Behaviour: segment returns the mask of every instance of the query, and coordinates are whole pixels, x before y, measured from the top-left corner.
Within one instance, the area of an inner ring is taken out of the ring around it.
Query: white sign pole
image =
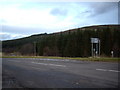
[[[93,56],[93,43],[92,43],[91,54],[92,52],[92,58]]]
[[[99,57],[100,55],[100,39],[99,41]]]

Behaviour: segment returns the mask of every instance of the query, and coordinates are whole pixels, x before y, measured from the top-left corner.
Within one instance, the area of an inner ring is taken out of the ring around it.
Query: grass
[[[2,58],[41,58],[54,59],[68,59],[75,60],[88,61],[97,61],[110,62],[120,62],[120,58],[116,58],[106,57],[90,57],[86,58],[76,57],[72,58],[74,57],[59,57],[45,56],[2,56]]]

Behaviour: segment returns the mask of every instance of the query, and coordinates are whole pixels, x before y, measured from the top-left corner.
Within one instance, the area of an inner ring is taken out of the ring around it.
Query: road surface
[[[3,72],[7,72],[10,76],[14,77],[21,86],[25,88],[118,88],[118,83],[119,83],[118,79],[118,75],[120,72],[118,69],[118,63],[106,62],[101,62],[85,61],[81,61],[64,59],[49,59],[31,58],[3,58],[2,61],[2,66]],[[4,84],[3,87],[4,88],[5,88]]]
[[[2,89],[2,58],[0,58],[0,90]]]

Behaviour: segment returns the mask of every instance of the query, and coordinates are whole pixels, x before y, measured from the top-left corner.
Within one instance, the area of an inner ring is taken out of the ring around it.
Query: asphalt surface
[[[106,62],[102,62],[84,61],[70,60],[56,59],[52,59],[26,58],[3,58],[2,61],[2,69],[3,73],[6,72],[16,80],[22,87],[27,88],[117,88],[119,87],[118,83],[119,83],[118,79],[118,75],[120,72],[118,69],[118,63]],[[4,88],[7,86],[3,85],[3,89]]]
[[[2,89],[2,58],[0,58],[0,90]]]

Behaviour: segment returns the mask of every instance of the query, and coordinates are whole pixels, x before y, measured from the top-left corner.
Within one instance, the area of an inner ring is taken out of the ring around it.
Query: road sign
[[[91,43],[99,43],[99,39],[97,38],[91,38]]]
[[[91,52],[92,56],[96,56],[100,55],[100,39],[98,38],[91,38],[91,46],[92,44],[91,48]]]

